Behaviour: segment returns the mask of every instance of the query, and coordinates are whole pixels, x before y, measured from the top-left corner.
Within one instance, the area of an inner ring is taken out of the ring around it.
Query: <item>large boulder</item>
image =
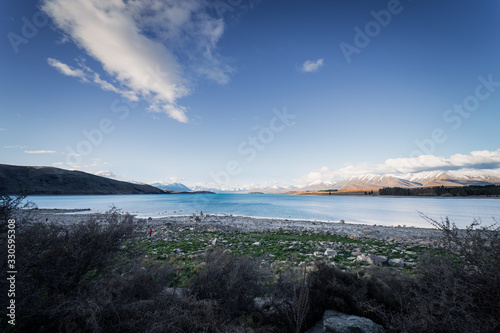
[[[384,332],[383,327],[375,323],[371,320],[367,318],[352,315],[348,315],[343,313],[331,310],[327,310],[324,314],[322,320],[314,327],[305,333],[380,333]]]
[[[358,263],[362,263],[370,265],[374,265],[378,266],[388,261],[386,256],[380,256],[372,254],[364,255],[366,254],[361,254],[357,256],[355,261]]]
[[[388,264],[391,266],[402,267],[406,264],[405,263],[404,259],[400,258],[396,258],[398,259],[390,259],[388,262]]]

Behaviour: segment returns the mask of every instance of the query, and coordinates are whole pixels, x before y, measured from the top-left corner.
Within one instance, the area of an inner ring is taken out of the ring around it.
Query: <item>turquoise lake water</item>
[[[402,225],[420,227],[432,227],[417,212],[421,212],[436,220],[447,217],[454,221],[461,228],[471,223],[474,218],[481,218],[484,224],[494,223],[493,217],[500,221],[500,200],[493,198],[421,198],[354,196],[305,196],[262,194],[166,194],[164,195],[116,195],[34,196],[28,197],[41,208],[90,208],[94,212],[104,212],[113,205],[127,212],[143,217],[162,217],[170,215],[188,215],[197,214],[201,211],[205,214],[230,214],[243,216],[328,221],[337,222],[342,219],[347,223],[358,223],[384,225]]]

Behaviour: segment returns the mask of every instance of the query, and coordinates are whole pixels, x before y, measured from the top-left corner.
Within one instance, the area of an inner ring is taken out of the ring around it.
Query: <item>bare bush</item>
[[[367,289],[365,281],[359,276],[354,273],[344,272],[338,268],[323,262],[316,264],[316,269],[310,272],[308,278],[309,297],[312,305],[311,310],[308,316],[309,322],[312,326],[322,318],[323,313],[327,310],[334,310],[349,314],[362,315],[363,311],[360,305],[360,301],[364,299]]]
[[[301,284],[298,288],[294,284],[293,293],[293,300],[290,313],[288,316],[289,320],[294,328],[296,333],[301,333],[310,305],[309,294],[309,290],[306,284],[306,266],[304,266]]]
[[[15,195],[11,195],[3,194],[0,190],[0,235],[6,232],[8,224],[8,219],[16,219],[16,223],[17,227],[29,221],[31,216],[30,210],[37,206],[31,201],[26,199],[27,195],[25,194]]]
[[[22,230],[19,239],[19,253],[20,263],[24,274],[31,277],[48,289],[56,289],[60,291],[70,290],[76,286],[87,272],[93,269],[100,270],[110,261],[122,242],[130,236],[134,228],[133,220],[130,216],[124,215],[118,220],[116,210],[111,210],[104,218],[105,223],[99,222],[94,218],[81,223],[70,225],[60,225],[37,222]]]
[[[197,298],[214,302],[221,307],[228,319],[233,319],[241,315],[250,313],[255,310],[254,298],[263,294],[265,290],[264,283],[269,280],[270,276],[267,272],[260,268],[257,260],[247,257],[235,257],[220,250],[216,250],[207,254],[205,260],[206,264],[204,268],[191,282],[191,292]]]
[[[421,269],[422,281],[425,286],[435,293],[436,297],[433,301],[446,305],[442,306],[447,310],[442,314],[445,327],[453,327],[458,332],[474,331],[487,332],[500,331],[500,278],[500,228],[497,221],[492,225],[482,226],[480,220],[475,220],[465,229],[458,229],[456,225],[447,218],[439,222],[422,215],[426,220],[442,231],[442,237],[445,248],[456,255],[430,259]]]
[[[131,216],[118,214],[117,210],[113,209],[105,215],[102,223],[93,218],[85,222],[72,225],[60,225],[37,222],[27,224],[22,228],[16,229],[16,267],[18,271],[16,286],[16,303],[19,308],[17,315],[19,321],[28,327],[46,321],[45,316],[50,313],[56,313],[61,306],[73,301],[82,291],[81,281],[91,272],[100,273],[111,263],[117,252],[121,243],[130,236],[134,228]],[[2,280],[2,290],[6,283]]]

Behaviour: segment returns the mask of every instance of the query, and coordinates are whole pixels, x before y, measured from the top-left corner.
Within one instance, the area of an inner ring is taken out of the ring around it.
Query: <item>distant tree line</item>
[[[318,192],[326,192],[324,193],[328,192],[330,196],[332,193],[332,192],[336,192],[339,190],[335,189],[327,189],[325,190],[318,190]]]
[[[469,185],[471,186],[453,187],[438,186],[434,187],[410,188],[390,187],[379,189],[379,195],[408,196],[442,196],[446,197],[459,196],[487,196],[487,197],[500,195],[500,185],[485,185],[481,186],[477,185]]]

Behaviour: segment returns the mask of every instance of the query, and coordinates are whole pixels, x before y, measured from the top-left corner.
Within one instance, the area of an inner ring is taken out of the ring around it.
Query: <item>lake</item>
[[[448,217],[461,228],[470,224],[474,218],[481,218],[484,224],[494,223],[493,217],[500,219],[500,200],[493,198],[435,198],[348,196],[306,196],[267,194],[161,194],[159,195],[89,195],[57,196],[31,196],[27,198],[36,203],[39,208],[89,208],[94,212],[104,212],[113,205],[122,210],[141,217],[162,217],[172,215],[213,214],[229,214],[245,216],[290,219],[300,219],[337,222],[342,219],[347,223],[358,223],[384,225],[401,225],[420,227],[431,227],[417,212],[421,212],[436,220]]]

